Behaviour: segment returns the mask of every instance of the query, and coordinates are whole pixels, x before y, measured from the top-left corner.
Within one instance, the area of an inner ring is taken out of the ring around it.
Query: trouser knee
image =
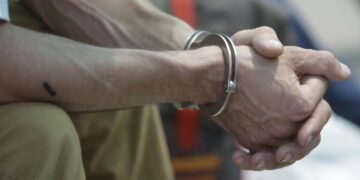
[[[44,179],[48,178],[55,179],[67,179],[67,176],[73,176],[81,171],[81,153],[80,146],[77,134],[68,115],[61,109],[53,105],[44,103],[19,103],[0,106],[0,127],[3,129],[0,133],[0,159],[3,159],[0,163],[0,169],[3,167],[7,169],[4,173],[10,176],[22,177],[40,179]],[[11,162],[9,164],[5,162]]]

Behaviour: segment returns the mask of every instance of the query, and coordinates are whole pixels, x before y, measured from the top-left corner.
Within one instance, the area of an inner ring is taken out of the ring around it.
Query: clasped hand
[[[241,146],[233,155],[233,161],[242,169],[260,170],[267,169],[274,169],[289,165],[302,158],[318,145],[320,141],[320,132],[328,120],[331,114],[331,107],[323,98],[329,80],[346,80],[350,75],[350,69],[338,61],[333,54],[323,51],[308,50],[296,47],[283,47],[273,30],[267,27],[263,27],[252,30],[247,30],[236,33],[232,38],[237,46],[238,60],[238,85],[236,91],[232,96],[227,108],[223,114],[213,120],[234,136]]]

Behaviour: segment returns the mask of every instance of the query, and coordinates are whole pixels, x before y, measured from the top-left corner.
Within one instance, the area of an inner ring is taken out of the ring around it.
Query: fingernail
[[[280,41],[276,40],[270,40],[269,39],[268,44],[270,48],[279,49],[283,47],[283,45]]]
[[[311,135],[307,137],[305,144],[306,145],[310,144],[313,138],[313,136]]]
[[[256,165],[257,170],[258,169],[260,169],[264,168],[264,167],[266,163],[264,160],[260,160]]]
[[[282,163],[286,163],[290,162],[290,161],[292,158],[293,157],[291,153],[287,153],[284,158],[281,162]]]
[[[351,72],[350,68],[346,65],[342,63],[340,63],[342,69],[344,73],[348,76],[352,73]]]

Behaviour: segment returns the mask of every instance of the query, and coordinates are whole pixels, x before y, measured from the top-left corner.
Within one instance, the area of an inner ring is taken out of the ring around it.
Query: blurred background
[[[326,97],[335,112],[328,124],[322,132],[322,143],[309,156],[289,167],[278,170],[257,172],[251,171],[241,171],[231,161],[231,154],[234,149],[234,139],[224,132],[209,119],[202,117],[199,112],[186,110],[178,112],[168,105],[161,105],[160,107],[173,165],[177,180],[284,180],[311,180],[315,179],[338,180],[360,180],[360,64],[360,0],[346,0],[340,1],[318,0],[198,0],[152,0],[159,8],[184,20],[195,28],[231,35],[240,30],[256,28],[262,26],[269,26],[276,30],[282,42],[287,45],[294,45],[306,48],[325,50],[331,50],[340,60],[349,65],[353,72],[352,77],[347,81],[339,83],[335,82],[330,83]]]

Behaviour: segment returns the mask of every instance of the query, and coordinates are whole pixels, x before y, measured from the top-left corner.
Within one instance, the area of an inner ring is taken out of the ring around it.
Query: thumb
[[[278,37],[276,33],[272,28],[268,27],[262,27],[251,30],[245,30],[237,32],[236,34],[232,36],[232,40],[234,41],[235,45],[246,45],[251,46],[262,56],[270,58],[276,58],[283,54],[284,50],[283,46]]]

